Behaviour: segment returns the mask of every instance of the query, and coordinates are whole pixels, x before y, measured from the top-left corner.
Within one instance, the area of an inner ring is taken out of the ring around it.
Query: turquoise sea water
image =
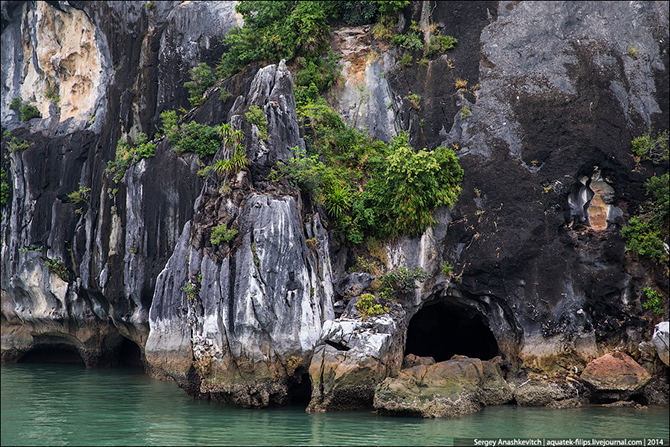
[[[669,427],[669,407],[650,406],[646,411],[621,408],[588,407],[579,409],[557,410],[509,405],[487,408],[475,414],[452,419],[427,419],[378,416],[369,411],[309,414],[300,406],[254,410],[218,403],[191,399],[175,383],[158,381],[147,377],[140,368],[88,369],[78,365],[43,364],[2,365],[1,445],[453,445],[455,438],[573,437],[588,438],[665,438],[667,443]]]

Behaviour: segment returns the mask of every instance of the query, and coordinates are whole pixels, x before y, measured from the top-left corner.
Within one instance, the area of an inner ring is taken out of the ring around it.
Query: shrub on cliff
[[[204,99],[203,95],[208,89],[214,85],[216,79],[210,67],[205,63],[201,63],[189,71],[192,80],[185,83],[184,86],[189,90],[189,100],[194,107],[196,107],[200,105]]]
[[[668,239],[668,228],[670,224],[669,213],[669,188],[669,174],[667,173],[660,177],[654,175],[645,182],[647,193],[651,198],[644,205],[640,214],[631,218],[627,225],[622,228],[622,234],[626,241],[628,249],[659,262],[668,262],[668,252],[663,242]]]
[[[647,179],[644,184],[649,198],[641,208],[640,214],[632,217],[628,223],[622,229],[622,234],[626,241],[626,251],[631,250],[643,256],[648,257],[658,262],[668,262],[669,256],[667,245],[670,223],[670,175],[666,173],[659,177],[655,175]],[[668,160],[668,130],[658,134],[655,139],[651,137],[651,130],[632,141],[633,151],[638,161],[645,160],[650,160],[657,165]]]
[[[284,1],[249,1],[237,3],[235,10],[244,17],[244,27],[231,30],[222,43],[229,48],[221,57],[216,72],[218,77],[229,77],[242,69],[251,62],[258,61],[269,63],[275,63],[282,59],[290,61],[296,58],[301,68],[296,75],[296,83],[300,92],[295,95],[300,99],[313,85],[320,92],[331,86],[339,74],[339,70],[329,49],[330,24],[339,19],[349,25],[372,23],[385,14],[389,15],[410,3],[403,1]],[[312,94],[311,99],[317,99]]]
[[[8,203],[9,194],[9,190],[10,190],[7,177],[8,177],[7,172],[4,168],[0,168],[0,205],[3,206]]]
[[[344,124],[339,116],[321,99],[299,108],[298,113],[304,128],[310,154],[296,152],[296,156],[287,163],[279,164],[273,178],[285,175],[305,191],[313,194],[317,201],[322,204],[335,223],[336,229],[344,233],[349,241],[359,245],[366,238],[389,239],[405,234],[418,235],[435,222],[431,212],[438,206],[453,206],[461,191],[460,184],[463,174],[453,150],[441,147],[431,152],[424,149],[417,152],[409,145],[407,135],[403,133],[394,138],[390,147]]]
[[[210,238],[211,245],[218,245],[229,242],[237,235],[238,231],[234,229],[228,229],[226,224],[224,223],[213,228]]]
[[[180,125],[178,116],[174,110],[168,110],[162,112],[160,116],[163,122],[162,130],[174,146],[177,153],[188,152],[194,152],[199,155],[202,159],[215,154],[218,150],[223,140],[219,125],[214,127],[206,125],[202,125],[194,121]]]
[[[148,141],[147,136],[143,133],[139,133],[135,142],[129,143],[123,139],[118,140],[114,161],[109,161],[106,169],[106,173],[113,176],[113,180],[117,183],[122,180],[127,169],[133,164],[145,158],[154,157],[155,144]]]

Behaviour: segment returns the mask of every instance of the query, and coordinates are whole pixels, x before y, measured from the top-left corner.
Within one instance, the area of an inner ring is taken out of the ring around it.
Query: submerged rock
[[[513,397],[511,388],[503,377],[499,366],[492,362],[462,357],[430,365],[421,365],[400,371],[397,377],[384,380],[375,390],[374,407],[383,414],[410,415],[426,417],[454,417],[479,411],[486,406],[503,404],[511,401]]]

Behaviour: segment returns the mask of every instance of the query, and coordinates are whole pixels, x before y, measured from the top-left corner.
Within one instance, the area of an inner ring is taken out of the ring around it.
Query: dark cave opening
[[[499,349],[495,337],[488,326],[486,318],[479,311],[472,307],[442,302],[424,306],[412,318],[408,328],[405,355],[410,354],[425,357],[433,357],[436,362],[448,360],[455,354],[483,360],[491,359],[499,354]]]
[[[123,340],[117,349],[117,357],[119,366],[138,367],[143,367],[142,355],[140,347],[136,343],[129,339],[123,337]]]
[[[290,380],[288,392],[290,401],[289,400],[289,405],[298,405],[306,407],[309,403],[311,398],[311,382],[309,374],[305,371],[301,374],[297,372]]]
[[[84,364],[84,361],[75,347],[64,343],[61,343],[53,345],[39,345],[31,349],[18,360],[18,363],[77,363]]]

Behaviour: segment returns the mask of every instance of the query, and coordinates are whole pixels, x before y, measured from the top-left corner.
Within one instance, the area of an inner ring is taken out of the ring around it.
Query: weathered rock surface
[[[661,322],[655,326],[652,342],[657,351],[659,357],[663,362],[666,366],[669,365],[669,349],[670,344],[669,339],[670,339],[669,332],[669,322]]]
[[[580,378],[592,388],[599,399],[612,399],[612,396],[622,396],[622,398],[617,400],[625,400],[631,395],[642,388],[651,378],[651,374],[645,369],[638,364],[629,356],[624,353],[618,352],[612,354],[607,354],[594,360],[589,363],[581,374]]]
[[[309,370],[312,386],[312,394],[308,411],[318,412],[349,409],[372,406],[375,389],[377,384],[400,369],[403,357],[402,332],[399,328],[404,316],[404,311],[396,304],[389,314],[371,317],[366,322],[347,313],[338,319],[325,322],[310,365]],[[356,300],[352,300],[349,307],[352,308]]]
[[[512,389],[503,377],[500,369],[495,363],[467,358],[458,358],[430,365],[423,365],[401,370],[396,377],[386,379],[375,389],[374,406],[378,411],[386,414],[411,415],[426,417],[454,417],[479,411],[486,406],[503,404],[512,400]]]
[[[517,404],[523,406],[550,406],[554,407],[573,396],[575,392],[569,392],[564,388],[555,383],[534,380],[516,387],[513,392],[514,398]]]

